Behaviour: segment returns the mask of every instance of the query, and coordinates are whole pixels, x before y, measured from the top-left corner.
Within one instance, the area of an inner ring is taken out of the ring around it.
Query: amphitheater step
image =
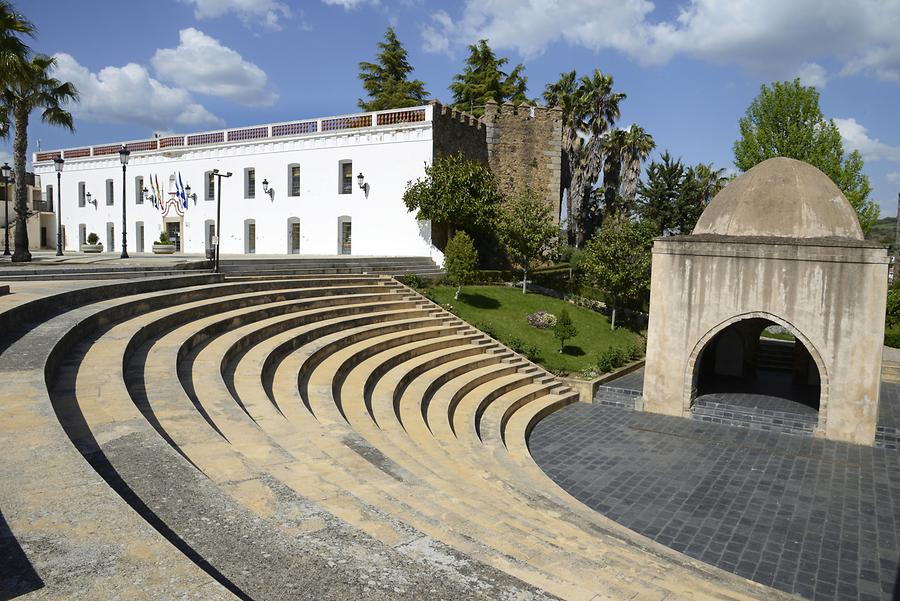
[[[696,398],[692,407],[692,418],[699,421],[804,436],[812,436],[818,423],[818,414],[814,410],[806,413],[798,413],[738,405],[731,402],[721,402],[715,394]]]

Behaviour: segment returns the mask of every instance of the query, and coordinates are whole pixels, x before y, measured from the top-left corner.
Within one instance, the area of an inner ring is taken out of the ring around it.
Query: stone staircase
[[[223,274],[250,274],[255,277],[315,275],[328,274],[375,274],[397,276],[412,274],[426,278],[441,277],[443,272],[430,257],[362,257],[352,256],[318,257],[287,256],[283,257],[252,258],[248,257],[221,259],[220,269]]]
[[[760,339],[759,344],[759,350],[757,356],[757,368],[788,373],[792,372],[793,366],[793,343],[785,341]]]
[[[17,485],[0,487],[2,515],[36,576],[34,585],[20,578],[15,585],[40,591],[41,598],[364,599],[780,599],[786,595],[696,561],[638,535],[578,503],[537,468],[528,451],[528,432],[544,416],[579,397],[547,372],[387,276],[331,273],[315,276],[236,278],[202,274],[100,285],[39,298],[0,312],[0,441],[4,446],[0,477]]]

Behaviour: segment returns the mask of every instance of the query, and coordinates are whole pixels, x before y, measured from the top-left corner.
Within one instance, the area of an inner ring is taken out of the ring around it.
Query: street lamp
[[[232,176],[231,172],[221,174],[217,168],[212,171],[213,176],[217,178],[217,210],[216,225],[215,250],[214,273],[219,273],[220,248],[221,228],[221,182],[222,178],[227,178]]]
[[[9,221],[8,216],[9,194],[8,184],[11,176],[11,169],[8,163],[4,163],[2,167],[0,167],[0,175],[4,188],[5,224],[4,249],[3,256],[10,256],[9,243]]]
[[[61,156],[57,156],[54,160],[58,183],[57,184],[57,204],[56,208],[57,220],[57,256],[63,256],[63,236],[61,218],[61,173],[63,170],[64,160]]]
[[[127,233],[126,210],[126,169],[130,153],[123,143],[119,152],[120,161],[122,165],[123,177],[122,211],[122,250],[120,258],[125,259],[129,258],[127,251]]]

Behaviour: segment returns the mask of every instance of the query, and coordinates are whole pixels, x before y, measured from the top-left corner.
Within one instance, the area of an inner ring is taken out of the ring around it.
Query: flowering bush
[[[541,329],[548,329],[554,327],[558,321],[555,315],[545,311],[538,311],[527,315],[527,322],[533,327]]]

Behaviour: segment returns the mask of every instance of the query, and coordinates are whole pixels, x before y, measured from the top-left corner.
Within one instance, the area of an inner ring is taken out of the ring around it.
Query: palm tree
[[[704,204],[708,204],[711,199],[726,186],[729,180],[726,176],[724,168],[715,169],[712,163],[707,164],[703,163],[699,163],[694,169],[694,176],[699,185]]]
[[[26,35],[33,38],[34,27],[26,18],[17,12],[11,3],[5,0],[0,0],[0,87],[9,80],[10,74],[15,66],[30,52],[30,48],[20,39],[19,35]],[[0,137],[6,138],[9,131],[9,122],[6,114],[0,110]]]
[[[561,164],[561,188],[566,193],[569,239],[570,243],[574,243],[576,223],[574,208],[574,199],[571,188],[573,173],[578,163],[583,141],[582,137],[584,129],[584,118],[582,97],[579,93],[579,87],[576,71],[561,73],[559,80],[554,83],[547,84],[543,96],[545,102],[548,107],[559,107],[562,112],[563,129],[562,142],[563,154]]]
[[[72,115],[62,107],[65,103],[78,100],[78,92],[71,82],[61,82],[49,75],[55,63],[55,58],[43,55],[36,55],[28,59],[14,61],[13,67],[6,80],[0,98],[0,109],[7,123],[12,119],[15,129],[13,152],[15,179],[15,203],[16,223],[14,261],[30,261],[26,223],[29,212],[26,194],[25,168],[27,147],[27,130],[31,111],[42,109],[41,117],[43,122],[53,125],[58,125],[74,131]]]
[[[630,211],[634,208],[642,162],[648,158],[650,153],[655,147],[655,142],[652,136],[641,127],[633,123],[624,136],[624,144],[622,150],[622,174],[621,193],[622,201],[626,209]]]

